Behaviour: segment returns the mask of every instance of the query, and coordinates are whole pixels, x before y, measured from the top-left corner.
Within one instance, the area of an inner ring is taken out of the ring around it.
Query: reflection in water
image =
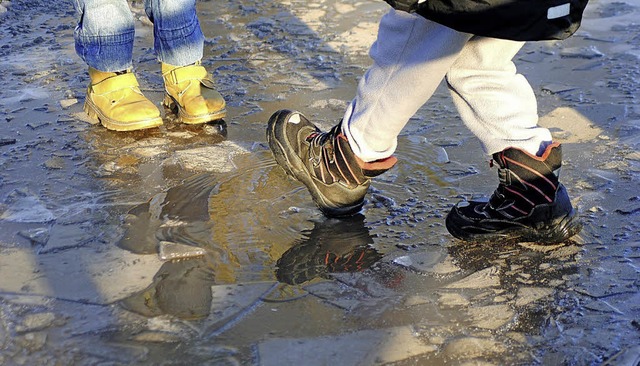
[[[421,360],[441,364],[458,356],[461,342],[481,342],[487,359],[526,363],[536,342],[551,338],[564,342],[571,341],[558,324],[566,323],[562,313],[575,313],[577,303],[556,298],[567,291],[562,287],[580,274],[581,246],[570,242],[554,246],[538,246],[529,243],[482,245],[441,240],[440,213],[446,208],[447,201],[438,201],[439,190],[425,178],[405,192],[400,184],[380,184],[381,190],[373,193],[364,215],[338,220],[321,216],[302,188],[285,179],[267,150],[253,153],[234,156],[233,164],[239,168],[229,173],[201,173],[190,178],[130,210],[125,220],[125,234],[118,245],[133,252],[159,255],[165,262],[146,289],[123,300],[120,304],[128,310],[149,317],[168,315],[182,319],[197,320],[202,333],[215,337],[232,329],[241,320],[257,338],[268,337],[255,329],[284,327],[279,320],[250,315],[265,309],[261,305],[267,302],[275,309],[286,309],[289,317],[303,320],[310,327],[333,334],[348,331],[337,322],[327,331],[326,312],[309,313],[307,305],[321,303],[317,309],[328,309],[336,317],[345,312],[357,327],[364,329],[410,324],[428,337],[442,340],[439,346],[442,352],[424,355]],[[522,341],[513,344],[512,336]],[[514,351],[512,359],[505,353]],[[301,205],[291,208],[292,201]]]
[[[314,227],[309,233],[307,238],[302,240],[286,251],[277,262],[276,276],[279,281],[292,285],[299,285],[317,278],[327,279],[331,273],[358,272],[367,269],[382,257],[371,245],[373,241],[368,228],[364,227],[364,215],[358,215],[353,217],[341,219],[328,219],[315,223]]]
[[[175,187],[130,211],[125,224],[126,233],[119,244],[123,248],[139,253],[157,253],[159,248],[165,258],[182,258],[165,262],[154,277],[152,284],[148,288],[125,299],[120,303],[128,310],[150,317],[168,314],[185,319],[202,319],[210,315],[213,300],[212,287],[219,284],[250,283],[254,277],[261,281],[276,279],[282,283],[261,299],[268,301],[288,301],[306,295],[305,291],[299,286],[316,279],[329,279],[330,273],[359,272],[367,269],[382,257],[371,245],[373,241],[362,215],[339,220],[319,218],[311,229],[303,230],[289,246],[263,246],[261,241],[249,240],[252,248],[236,243],[235,247],[252,253],[250,263],[242,263],[247,268],[239,268],[238,273],[253,270],[261,274],[264,268],[271,268],[270,276],[245,276],[244,279],[229,275],[229,258],[239,258],[232,248],[214,243],[213,238],[219,238],[214,229],[213,219],[205,220],[210,214],[201,208],[220,207],[220,187],[211,176],[201,175],[192,178],[183,185]],[[274,255],[280,256],[277,262],[270,258]],[[234,206],[226,206],[230,211]]]
[[[159,240],[175,241],[191,245],[202,246],[207,242],[208,233],[212,225],[209,221],[208,203],[209,197],[216,187],[216,179],[214,175],[208,174],[200,174],[186,180],[182,185],[174,187],[153,197],[150,201],[139,205],[131,209],[125,219],[124,226],[125,232],[118,244],[123,249],[140,254],[148,254],[157,253]]]
[[[170,314],[183,319],[199,319],[208,316],[210,311],[212,298],[211,286],[215,283],[214,270],[205,258],[196,258],[182,261],[171,261],[164,263],[154,277],[153,282],[148,288],[121,301],[121,305],[129,310],[145,316],[152,317],[166,314]]]
[[[382,257],[371,245],[373,240],[364,224],[364,216],[360,215],[343,220],[329,219],[317,222],[306,238],[301,240],[285,252],[277,262],[276,278],[285,284],[274,290],[289,292],[288,300],[295,299],[302,289],[290,288],[286,285],[299,285],[318,278],[328,279],[330,273],[358,272],[368,268]],[[148,288],[125,299],[120,303],[128,310],[150,317],[168,314],[185,319],[201,319],[209,315],[213,298],[211,287],[216,285],[215,270],[218,265],[212,256],[206,255],[202,257],[164,263],[154,277],[153,282]],[[283,299],[280,293],[278,301]]]

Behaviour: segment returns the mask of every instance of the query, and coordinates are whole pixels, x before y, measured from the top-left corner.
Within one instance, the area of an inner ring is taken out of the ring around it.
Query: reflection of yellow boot
[[[162,71],[166,92],[163,104],[169,108],[178,115],[179,121],[188,124],[199,124],[221,119],[226,116],[226,104],[222,96],[214,88],[213,80],[204,67],[199,63],[180,67],[162,63]]]
[[[126,131],[150,128],[159,126],[163,124],[159,109],[148,99],[141,92],[135,75],[130,72],[121,73],[103,72],[89,67],[89,74],[91,82],[88,88],[84,108],[85,112],[92,118],[97,118],[107,129],[119,131]]]

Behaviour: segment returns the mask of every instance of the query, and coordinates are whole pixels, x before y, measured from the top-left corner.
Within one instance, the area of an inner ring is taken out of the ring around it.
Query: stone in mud
[[[610,178],[613,174],[603,170],[589,169],[584,172],[584,178],[576,183],[577,187],[595,191],[602,191],[613,186],[616,182],[615,180]]]
[[[0,281],[0,292],[11,292],[21,294],[48,296],[66,300],[105,304],[114,302],[149,285],[151,281],[149,275],[161,265],[156,256],[142,256],[131,254],[123,250],[108,245],[99,252],[92,248],[80,247],[73,250],[63,250],[48,254],[39,254],[36,258],[32,248],[24,249],[20,248],[9,251],[4,251],[0,257],[0,266],[3,272],[3,281]]]
[[[625,155],[625,159],[629,160],[640,161],[640,152],[637,151],[633,151]]]
[[[16,332],[21,333],[33,332],[45,329],[51,327],[56,321],[56,314],[49,312],[40,313],[29,314],[23,318],[22,324],[16,326]]]
[[[357,298],[363,296],[358,291],[349,286],[340,283],[328,281],[319,282],[308,286],[304,288],[311,294],[318,297],[339,308],[344,309],[349,311],[355,309],[360,304],[360,300]]]
[[[445,180],[451,182],[456,181],[469,176],[478,174],[479,172],[475,167],[467,165],[455,161],[451,161],[446,164],[442,165],[442,169],[444,170],[446,175]]]
[[[34,244],[41,245],[45,245],[49,239],[50,235],[50,232],[48,228],[34,228],[36,229],[31,229],[18,232],[18,236],[19,235],[29,240]]]
[[[457,293],[445,293],[439,293],[438,303],[439,301],[440,306],[447,307],[452,307],[467,306],[471,303],[466,297],[461,294]]]
[[[640,364],[640,344],[626,348],[620,351],[614,355],[602,364],[602,366],[636,366]]]
[[[98,358],[103,362],[97,362],[97,364],[124,364],[141,363],[147,360],[149,355],[149,349],[144,346],[134,344],[116,343],[112,343],[108,344],[104,344],[99,347],[94,347],[82,350],[82,354]]]
[[[159,258],[164,261],[170,260],[191,258],[203,256],[206,252],[204,249],[184,244],[177,243],[166,241],[161,241],[159,244]]]
[[[284,283],[280,283],[270,291],[264,294],[261,298],[264,302],[284,302],[291,301],[299,299],[308,295],[309,293],[301,287],[297,285],[291,285]]]
[[[365,275],[360,272],[346,272],[344,273],[332,273],[330,277],[341,283],[356,289],[366,289],[366,295],[375,298],[390,298],[395,294],[394,290],[383,284],[377,278]]]
[[[276,286],[277,282],[256,282],[254,283],[247,283],[240,285],[215,285],[211,287],[212,300],[211,305],[210,315],[203,324],[203,328],[206,333],[213,336],[223,329],[228,323],[238,321],[248,314],[252,308],[261,302],[262,297]]]
[[[5,201],[5,209],[0,215],[0,219],[16,222],[31,223],[45,223],[55,220],[55,216],[53,212],[46,208],[40,199],[26,191],[16,189],[10,193]],[[0,205],[0,210],[4,209]]]
[[[448,343],[445,347],[443,353],[445,357],[449,359],[466,360],[502,354],[507,351],[507,347],[503,344],[494,340],[486,338],[470,337],[466,337],[464,338],[456,339]]]
[[[144,147],[140,148],[132,149],[132,153],[136,155],[144,158],[148,158],[157,156],[166,153],[167,151],[165,148],[161,147]]]
[[[482,288],[495,287],[500,285],[499,271],[499,267],[490,267],[472,274],[460,280],[443,287],[453,289],[457,288],[459,289],[466,288],[477,289]]]
[[[35,352],[41,350],[45,346],[47,339],[47,332],[31,332],[25,334],[21,336],[16,337],[16,342],[23,348],[31,352]]]
[[[543,86],[542,89],[543,91],[547,91],[553,94],[555,94],[570,91],[577,89],[577,87],[573,86],[555,83],[551,83]]]
[[[166,138],[151,137],[146,139],[140,140],[126,145],[122,148],[125,150],[140,148],[147,147],[165,147],[171,144],[170,140]]]
[[[633,13],[635,9],[635,7],[625,2],[621,1],[614,1],[616,2],[602,4],[597,10],[598,15],[602,18],[605,18],[619,16],[626,14]]]
[[[175,334],[165,332],[157,331],[144,331],[135,335],[131,339],[137,342],[162,343],[175,343],[180,342],[185,340],[183,338]]]
[[[234,169],[234,165],[232,161],[233,157],[239,154],[247,153],[247,150],[232,142],[225,141],[212,146],[196,148],[188,150],[176,151],[173,157],[176,163],[185,169],[197,171],[220,172],[228,172]]]
[[[579,58],[590,59],[602,57],[605,55],[594,46],[589,46],[587,47],[580,47],[566,48],[560,51],[560,56],[568,58]]]
[[[495,330],[500,328],[510,323],[514,319],[515,313],[508,305],[501,304],[499,305],[493,305],[478,307],[472,307],[467,310],[471,318],[473,326],[484,329]]]
[[[433,303],[433,299],[429,296],[423,295],[412,295],[414,296],[409,296],[404,302],[404,306],[408,307],[429,304]]]
[[[65,225],[55,224],[50,231],[50,236],[45,246],[39,252],[43,254],[67,249],[80,247],[86,245],[96,238],[80,225]]]
[[[188,339],[193,336],[194,330],[192,326],[184,322],[176,321],[174,317],[168,316],[158,316],[147,319],[146,324],[146,332],[151,333],[162,333],[167,335],[166,341],[170,338],[179,339],[183,341]]]
[[[524,306],[541,299],[548,297],[553,294],[554,290],[552,288],[534,287],[520,287],[516,297],[515,306]]]
[[[453,256],[448,255],[438,263],[432,266],[428,271],[429,273],[441,275],[450,275],[461,271],[461,269],[458,265],[454,263]]]
[[[318,100],[312,103],[308,108],[329,109],[336,111],[342,111],[346,109],[347,105],[346,101],[335,99],[321,99],[323,100]]]
[[[50,124],[50,122],[48,121],[35,121],[33,122],[28,122],[26,125],[32,129],[35,130],[41,128]]]
[[[218,344],[213,344],[205,343],[207,344],[202,344],[189,349],[187,352],[191,355],[202,357],[207,357],[209,358],[214,357],[217,359],[236,356],[239,354],[239,350],[236,348],[231,346]],[[219,363],[220,365],[236,365],[236,363]],[[213,362],[216,366],[218,363]],[[241,365],[238,362],[237,365]]]
[[[622,315],[624,315],[620,310],[616,308],[608,302],[604,300],[594,300],[584,305],[584,308],[598,312],[603,313],[614,313]]]
[[[396,258],[393,262],[401,266],[423,273],[432,273],[436,272],[436,266],[438,271],[444,269],[444,267],[440,266],[446,257],[446,252],[443,248],[442,250],[425,251],[412,253],[409,255]]]
[[[548,259],[557,259],[567,261],[584,250],[578,245],[566,245],[560,247],[549,254]]]
[[[65,160],[60,157],[55,156],[51,158],[44,162],[44,166],[48,169],[56,170],[63,169],[65,166]]]
[[[17,141],[16,139],[10,138],[0,138],[0,146],[3,146],[15,144]]]
[[[70,99],[68,99],[60,100],[60,105],[63,109],[67,109],[72,106],[78,103],[78,99],[74,98]]]

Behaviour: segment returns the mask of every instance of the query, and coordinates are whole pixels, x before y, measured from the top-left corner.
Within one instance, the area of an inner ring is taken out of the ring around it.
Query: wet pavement
[[[490,193],[496,186],[495,174],[471,134],[462,125],[444,85],[412,120],[399,138],[398,166],[374,180],[362,215],[346,220],[325,219],[314,206],[306,189],[276,166],[265,142],[266,120],[279,108],[296,108],[327,129],[339,119],[369,61],[367,51],[386,6],[383,2],[324,0],[312,3],[289,1],[199,2],[200,19],[207,39],[203,63],[212,73],[230,108],[225,123],[191,126],[177,124],[169,114],[160,129],[127,133],[110,132],[86,119],[81,109],[89,77],[73,49],[73,10],[70,1],[1,1],[0,6],[0,314],[0,365],[373,365],[638,365],[640,358],[640,108],[638,104],[640,73],[640,1],[591,1],[580,32],[566,41],[529,43],[514,60],[539,97],[540,123],[551,128],[557,141],[564,142],[563,180],[585,225],[582,234],[563,244],[547,246],[528,243],[480,245],[453,240],[442,222],[450,207],[462,198]],[[153,52],[151,29],[139,2],[132,4],[138,21],[134,65],[145,94],[158,104],[162,97],[162,81]]]

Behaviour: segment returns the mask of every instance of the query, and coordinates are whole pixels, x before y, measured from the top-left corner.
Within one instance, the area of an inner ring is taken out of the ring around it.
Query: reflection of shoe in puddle
[[[144,290],[128,297],[121,301],[121,305],[128,310],[146,316],[151,317],[168,314],[184,319],[199,319],[207,317],[210,312],[212,298],[211,287],[214,283],[214,274],[204,258],[179,261],[172,261],[164,263],[155,276],[152,284]]]
[[[288,249],[277,262],[276,276],[279,281],[293,285],[301,284],[317,278],[328,278],[330,273],[359,272],[370,267],[383,256],[371,246],[373,240],[364,224],[364,215],[355,215],[357,216],[340,219],[327,219],[315,224],[314,228],[308,233],[308,238]]]

